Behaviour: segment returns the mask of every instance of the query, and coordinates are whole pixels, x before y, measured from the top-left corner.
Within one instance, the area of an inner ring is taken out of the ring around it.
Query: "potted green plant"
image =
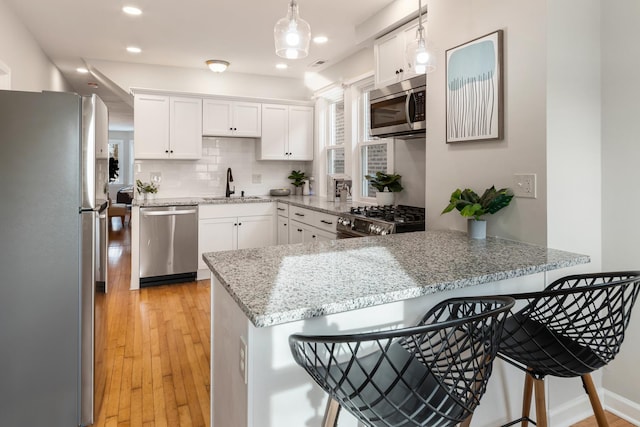
[[[376,200],[379,205],[394,205],[394,195],[393,193],[402,191],[403,188],[400,182],[401,175],[397,174],[390,174],[383,172],[376,172],[375,176],[369,175],[365,175],[365,177],[376,190]]]
[[[136,179],[136,185],[138,193],[138,194],[142,195],[144,200],[146,200],[149,194],[155,195],[158,191],[158,187],[152,182],[148,183],[142,181],[138,179],[137,181]]]
[[[480,218],[484,215],[497,213],[496,212],[509,205],[513,197],[513,195],[509,189],[505,188],[498,190],[493,186],[484,191],[481,197],[472,190],[468,189],[463,190],[457,189],[451,194],[449,205],[443,210],[441,214],[450,212],[454,209],[458,210],[461,216],[469,218],[468,223],[468,231],[469,237],[482,239],[486,237],[486,221]]]
[[[298,170],[299,171],[293,170],[291,174],[287,177],[292,180],[292,184],[295,188],[295,194],[297,195],[301,195],[302,193],[302,187],[307,179],[305,172]]]

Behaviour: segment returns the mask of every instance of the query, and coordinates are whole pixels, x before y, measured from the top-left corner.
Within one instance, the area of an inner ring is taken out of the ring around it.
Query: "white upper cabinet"
[[[180,97],[146,94],[136,94],[134,100],[134,150],[136,159],[201,159],[202,149],[202,102],[200,98],[190,97]]]
[[[375,70],[375,86],[379,87],[405,80],[416,75],[412,61],[407,58],[406,50],[408,45],[415,39],[419,21],[415,20],[389,33],[375,41],[374,46]]]
[[[257,147],[257,160],[297,160],[308,161],[313,160],[313,107],[276,104],[262,104],[262,138]]]
[[[257,103],[210,99],[204,99],[202,112],[203,124],[202,135],[211,136],[260,137],[262,125],[261,104]]]

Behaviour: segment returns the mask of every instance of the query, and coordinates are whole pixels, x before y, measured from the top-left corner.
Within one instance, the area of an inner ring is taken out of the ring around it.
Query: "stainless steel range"
[[[350,212],[341,214],[338,219],[337,224],[337,234],[339,239],[410,232],[425,230],[425,208],[397,205],[399,206],[364,206],[351,208]]]

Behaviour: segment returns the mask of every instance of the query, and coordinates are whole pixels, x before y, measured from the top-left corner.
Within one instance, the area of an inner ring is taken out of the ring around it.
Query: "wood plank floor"
[[[110,233],[107,305],[108,337],[106,362],[108,367],[107,380],[104,403],[95,422],[95,427],[128,426],[158,427],[165,426],[210,426],[209,367],[210,359],[210,290],[209,281],[203,281],[146,288],[136,291],[129,291],[130,273],[130,228],[122,227],[119,218],[113,218]]]
[[[98,427],[141,427],[210,426],[210,394],[209,379],[210,347],[210,285],[208,280],[204,281],[147,288],[137,291],[130,291],[130,228],[121,226],[119,218],[113,218],[110,233],[109,256],[109,288],[107,296],[108,340],[106,361],[108,369],[104,403],[94,425]],[[633,425],[607,412],[610,427],[629,427]],[[571,427],[597,427],[596,420],[592,417]]]

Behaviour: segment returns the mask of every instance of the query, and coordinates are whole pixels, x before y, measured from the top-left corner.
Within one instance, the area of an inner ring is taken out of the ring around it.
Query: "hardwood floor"
[[[210,290],[209,281],[203,281],[146,288],[136,291],[129,291],[130,273],[130,235],[128,226],[122,227],[119,218],[113,218],[110,232],[107,307],[108,327],[107,362],[108,370],[104,403],[95,422],[95,427],[128,426],[158,427],[163,426],[210,426],[209,367],[210,359]]]
[[[104,402],[94,427],[111,427],[210,426],[210,394],[209,379],[210,347],[210,285],[208,280],[204,281],[147,288],[130,292],[130,228],[121,226],[120,218],[113,218],[110,232],[109,257],[109,288],[107,298],[108,333],[107,356],[107,384]],[[625,427],[634,425],[607,412],[610,427]],[[592,417],[571,427],[597,427],[596,420]]]

